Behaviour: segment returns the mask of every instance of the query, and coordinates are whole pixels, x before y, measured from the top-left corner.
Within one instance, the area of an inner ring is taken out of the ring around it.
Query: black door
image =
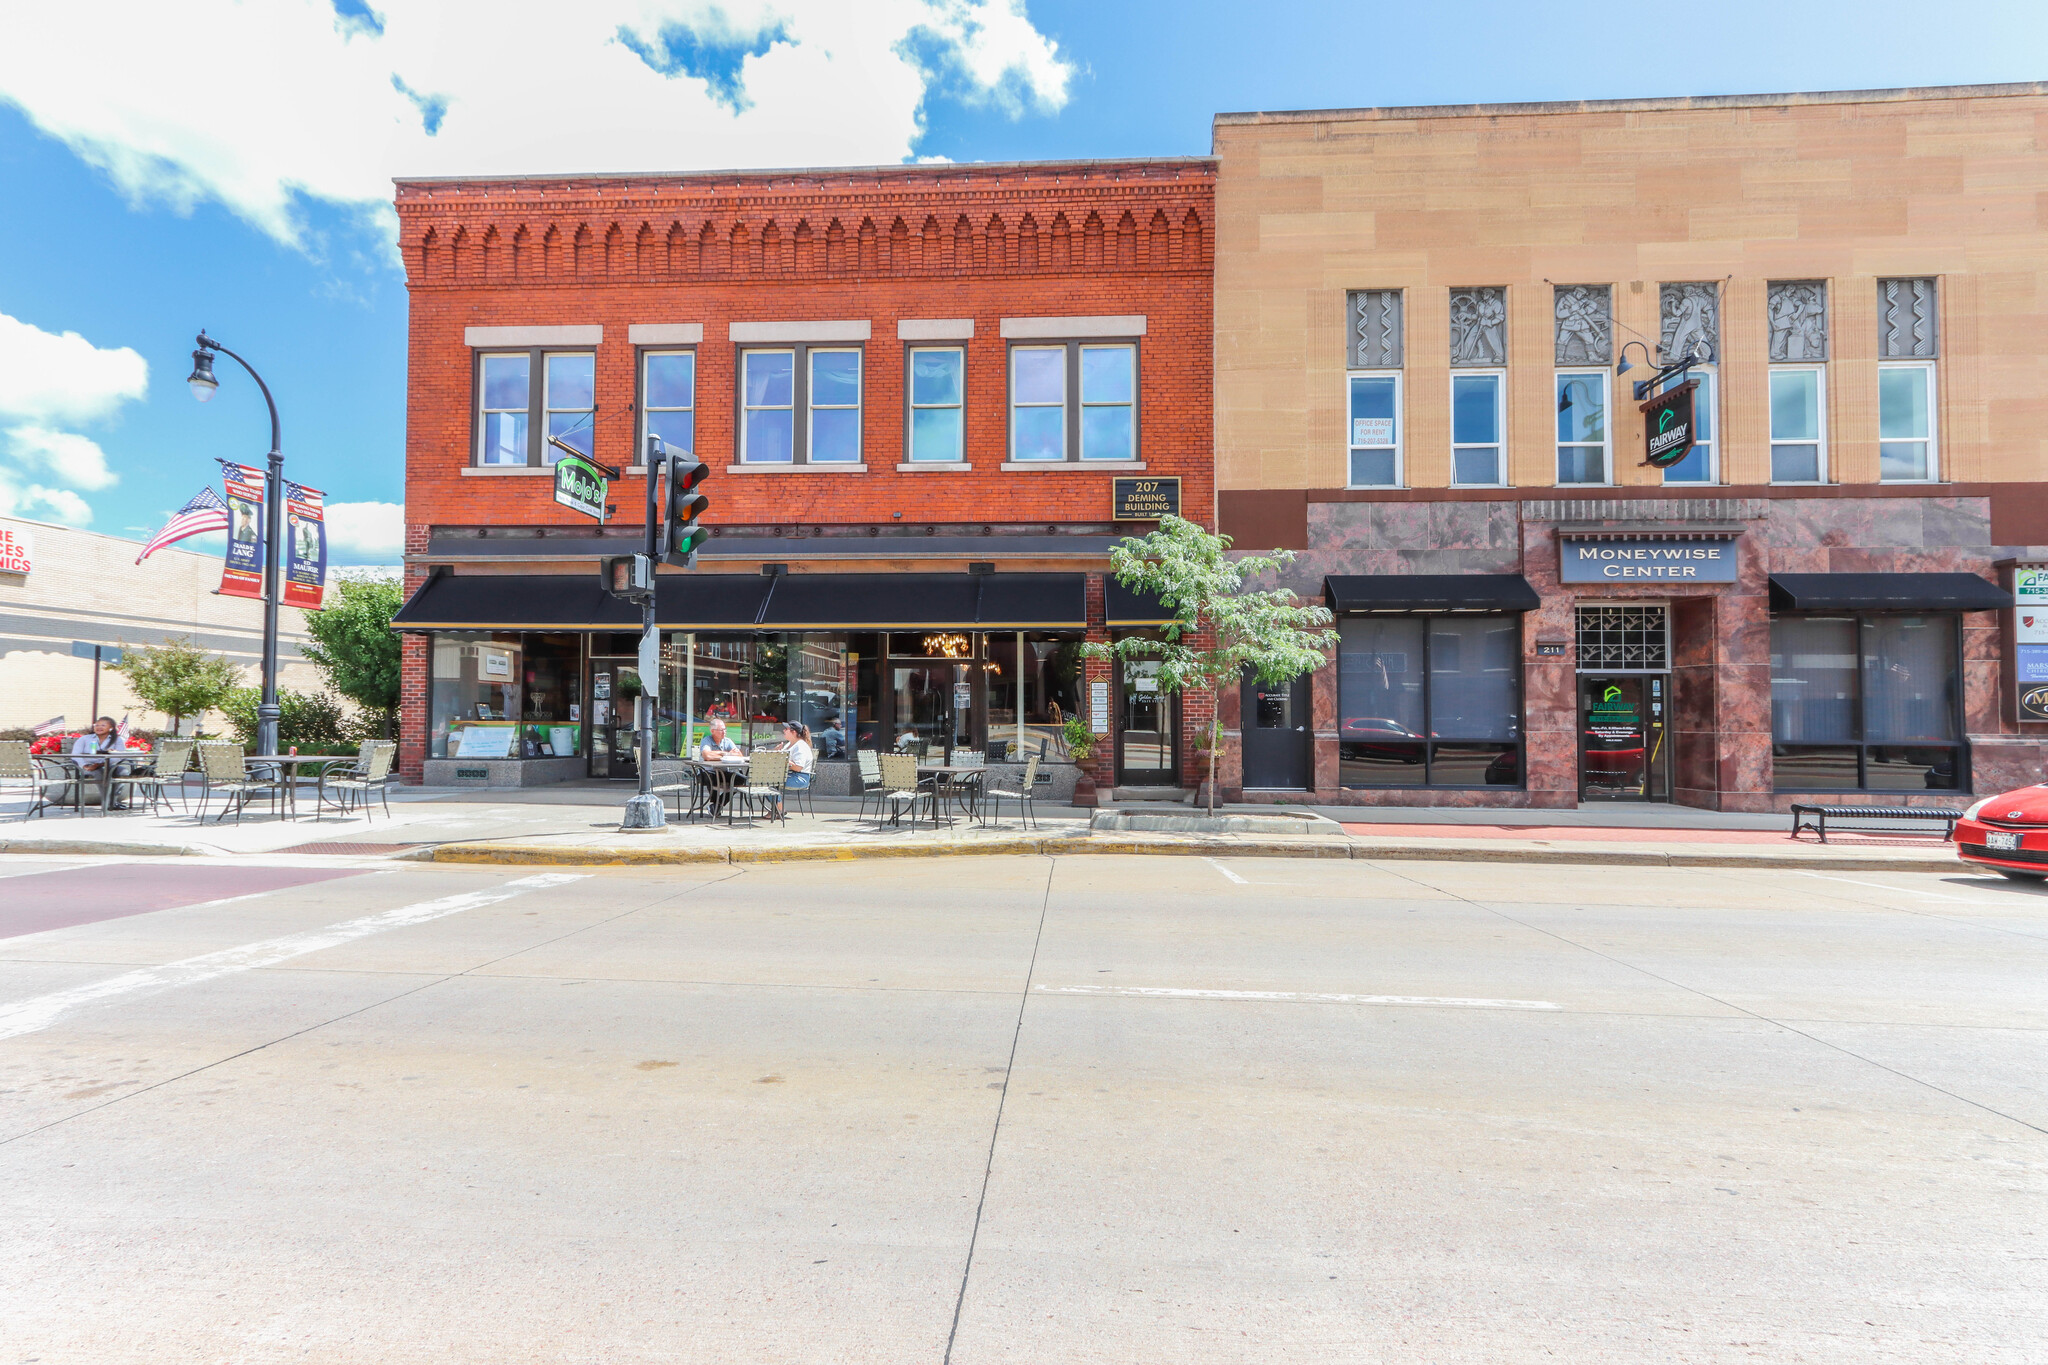
[[[595,658],[591,659],[589,775],[594,778],[637,779],[638,754],[634,741],[634,701],[640,690],[637,656],[626,658]]]
[[[1580,800],[1669,801],[1669,756],[1665,746],[1667,679],[1664,675],[1616,675],[1580,674]]]
[[[1312,776],[1312,731],[1310,721],[1311,675],[1305,674],[1278,684],[1265,684],[1248,675],[1243,683],[1241,728],[1243,759],[1243,785],[1249,789],[1308,790]]]
[[[1158,677],[1159,663],[1155,660],[1126,660],[1119,663],[1120,701],[1116,742],[1116,780],[1119,786],[1177,785],[1179,778],[1177,757],[1178,697],[1163,691]]]

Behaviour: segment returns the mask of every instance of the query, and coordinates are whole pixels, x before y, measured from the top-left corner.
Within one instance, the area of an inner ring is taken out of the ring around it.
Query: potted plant
[[[1087,765],[1093,754],[1097,740],[1079,716],[1068,716],[1062,725],[1062,737],[1068,751],[1079,770],[1073,800],[1076,806],[1094,806],[1097,801],[1097,789]]]

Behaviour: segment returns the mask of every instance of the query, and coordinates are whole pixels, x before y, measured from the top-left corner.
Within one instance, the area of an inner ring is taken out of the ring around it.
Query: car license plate
[[[1992,850],[2013,851],[2019,848],[2019,837],[2018,833],[1989,831],[1986,835],[1986,848]]]

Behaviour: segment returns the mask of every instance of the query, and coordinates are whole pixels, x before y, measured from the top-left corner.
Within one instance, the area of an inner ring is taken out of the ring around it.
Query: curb
[[[150,857],[175,856],[206,856],[219,851],[198,846],[167,844],[104,841],[52,838],[0,840],[0,854],[91,855],[139,856]]]
[[[1369,861],[1475,862],[1586,866],[1737,868],[1784,870],[1947,873],[1963,867],[1959,860],[1879,854],[1861,857],[1835,854],[1679,852],[1639,849],[1450,847],[1368,843],[1330,838],[1241,842],[1220,839],[1081,836],[1018,837],[977,843],[873,845],[843,844],[780,847],[708,846],[663,849],[640,846],[591,845],[546,848],[504,843],[449,844],[400,856],[443,863],[593,866],[645,866],[995,856],[1160,856],[1306,858]]]

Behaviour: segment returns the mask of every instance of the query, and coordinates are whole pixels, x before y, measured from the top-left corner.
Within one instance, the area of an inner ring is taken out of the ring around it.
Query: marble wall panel
[[[2001,687],[2002,663],[1995,659],[1965,659],[1963,666],[1965,735],[1996,734],[2001,731],[2004,708]]]
[[[1770,654],[1769,599],[1765,594],[1726,594],[1715,601],[1720,662],[1768,667]]]
[[[1990,539],[1990,498],[1931,497],[1917,501],[1923,519],[1919,544],[1929,547],[1950,547],[1988,550]]]
[[[1769,572],[1773,574],[1782,573],[1824,573],[1829,571],[1829,550],[1819,547],[1781,548],[1773,546],[1769,551]]]
[[[2036,738],[2018,738],[1991,742],[1973,743],[1971,753],[1972,789],[1977,796],[1996,794],[2041,782],[2048,771],[2048,741]]]
[[[1708,598],[1673,601],[1671,614],[1672,660],[1674,666],[1681,669],[1709,665],[1715,662],[1718,650],[1713,599]]]
[[[1994,613],[1969,613],[1964,615],[1963,647],[1965,659],[1987,659],[1996,661],[2003,657],[2002,642],[2003,628],[1998,622]]]
[[[1334,734],[1338,727],[1337,671],[1333,660],[1312,676],[1311,697],[1311,727],[1318,734],[1328,733]]]
[[[1771,704],[1769,668],[1767,663],[1760,665],[1722,664],[1717,671],[1716,688],[1718,727],[1723,736],[1760,735],[1768,742],[1771,725]]]

